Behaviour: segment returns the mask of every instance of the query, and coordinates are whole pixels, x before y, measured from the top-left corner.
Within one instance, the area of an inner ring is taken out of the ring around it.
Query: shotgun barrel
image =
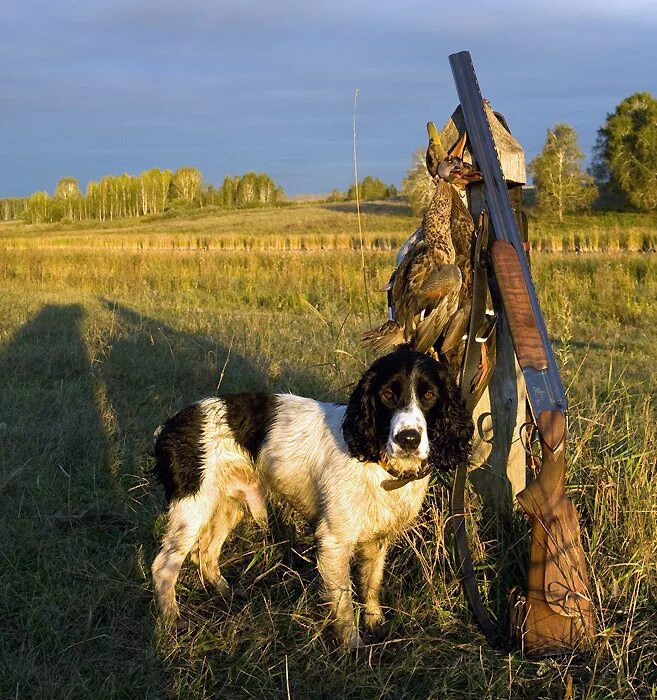
[[[507,275],[496,275],[498,281],[503,278],[508,281],[509,289],[501,290],[506,299],[513,298],[511,308],[505,305],[517,357],[525,380],[529,402],[536,422],[542,411],[557,410],[566,413],[567,401],[524,251],[522,238],[508,194],[508,190],[483,104],[483,100],[469,52],[464,51],[450,55],[449,59],[467,130],[478,168],[482,172],[487,203],[494,240],[491,253],[495,270],[500,264],[506,267]],[[514,325],[523,331],[514,333]],[[533,328],[531,334],[527,334],[527,328]]]

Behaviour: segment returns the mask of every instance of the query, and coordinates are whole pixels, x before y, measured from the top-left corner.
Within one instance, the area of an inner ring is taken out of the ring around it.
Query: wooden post
[[[500,299],[495,293],[494,280],[492,286],[493,306],[498,316],[496,332],[496,364],[489,386],[474,410],[475,434],[469,476],[475,488],[482,497],[485,505],[493,508],[500,515],[510,513],[516,495],[526,486],[526,460],[519,429],[526,421],[526,399],[524,381],[516,359],[509,330]],[[521,189],[526,180],[524,151],[507,129],[505,123],[486,104],[485,108],[502,167],[519,220],[521,216]],[[451,148],[465,128],[460,105],[444,127],[441,137],[445,146]],[[465,197],[475,223],[486,204],[483,182],[469,187]],[[464,159],[476,166],[472,153],[466,152]]]

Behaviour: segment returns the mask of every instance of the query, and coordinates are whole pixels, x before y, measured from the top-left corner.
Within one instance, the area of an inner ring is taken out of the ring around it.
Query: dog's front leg
[[[318,569],[323,580],[327,600],[330,606],[334,622],[334,629],[339,640],[348,647],[354,649],[360,646],[362,642],[355,624],[350,571],[350,561],[354,551],[354,544],[340,540],[320,526],[317,533],[318,545]]]
[[[382,584],[385,561],[389,545],[388,540],[375,540],[361,545],[359,567],[362,600],[365,606],[365,622],[367,627],[377,635],[382,631],[384,616],[380,604],[380,592]]]

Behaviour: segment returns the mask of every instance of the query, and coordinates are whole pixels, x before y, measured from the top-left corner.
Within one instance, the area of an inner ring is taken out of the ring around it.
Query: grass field
[[[41,247],[51,248],[202,251],[219,250],[319,250],[354,249],[359,243],[355,202],[314,203],[248,210],[227,210],[215,207],[207,207],[182,214],[165,214],[102,222],[87,221],[27,226],[17,222],[0,222],[0,241],[3,246],[20,249],[31,246],[36,239]],[[534,250],[548,252],[657,252],[657,215],[653,213],[599,213],[566,216],[564,222],[537,219],[530,214]],[[364,246],[371,250],[396,250],[419,223],[402,200],[362,203]]]
[[[215,392],[263,388],[342,400],[371,357],[358,347],[358,336],[368,325],[354,215],[347,206],[315,206],[205,214],[196,218],[114,223],[97,229],[0,225],[0,456],[2,588],[0,595],[0,697],[5,698],[430,698],[657,698],[657,498],[654,388],[657,382],[657,256],[638,253],[592,254],[534,253],[533,270],[571,401],[570,491],[582,517],[585,545],[589,551],[600,634],[593,652],[554,660],[526,660],[517,652],[491,651],[477,631],[461,595],[443,530],[447,515],[445,483],[435,483],[418,526],[394,548],[383,590],[391,627],[388,641],[354,657],[334,646],[322,607],[311,533],[289,513],[273,519],[268,533],[244,524],[226,549],[226,577],[246,590],[245,600],[222,601],[204,589],[191,566],[184,569],[178,597],[191,622],[189,631],[174,638],[159,628],[148,571],[163,529],[163,494],[151,477],[147,451],[155,425],[190,401]],[[369,207],[364,218],[373,320],[384,317],[384,295],[375,291],[387,280],[396,247],[418,224],[401,206]],[[650,218],[612,225],[604,217],[589,221],[599,241],[639,241],[652,230]],[[519,533],[503,564],[510,584],[523,582],[527,540],[523,517],[518,513],[513,531]],[[492,591],[498,569],[483,560],[480,564]],[[537,226],[535,242],[549,233]]]

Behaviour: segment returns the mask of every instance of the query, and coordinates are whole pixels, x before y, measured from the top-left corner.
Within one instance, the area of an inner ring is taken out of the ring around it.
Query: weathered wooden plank
[[[493,289],[493,304],[498,316],[496,335],[496,365],[489,386],[474,411],[475,437],[469,477],[485,502],[499,513],[510,512],[515,496],[526,486],[526,467],[525,454],[520,434],[521,426],[526,422],[526,398],[524,382],[515,354],[501,300],[497,298]],[[504,175],[509,185],[520,185],[526,182],[524,151],[487,104],[485,110],[488,117]],[[441,137],[445,146],[450,149],[465,128],[460,105],[444,126]],[[466,198],[475,223],[486,204],[483,183],[478,183],[468,187]],[[477,166],[471,152],[466,149],[465,159]],[[513,198],[518,208],[520,196]],[[519,194],[519,186],[514,194]]]
[[[485,104],[485,111],[488,118],[497,152],[501,163],[504,176],[509,185],[518,185],[526,183],[526,170],[524,150],[502,123],[488,104]],[[459,105],[444,127],[441,135],[444,145],[449,149],[456,141],[465,128],[461,107]],[[465,160],[472,163],[474,159],[472,154],[466,145]]]

